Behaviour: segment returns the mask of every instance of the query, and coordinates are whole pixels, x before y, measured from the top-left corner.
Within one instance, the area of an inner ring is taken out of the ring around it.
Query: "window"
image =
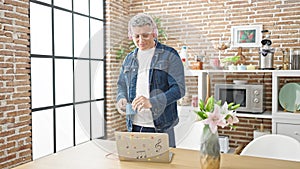
[[[30,0],[30,20],[31,76],[32,98],[32,134],[33,160],[96,138],[100,138],[105,136],[104,107],[105,97],[104,86],[105,76],[104,78],[105,53],[103,24],[104,26],[104,0]]]

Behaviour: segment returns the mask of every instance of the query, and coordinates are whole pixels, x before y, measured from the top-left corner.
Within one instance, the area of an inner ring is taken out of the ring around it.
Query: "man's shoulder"
[[[165,44],[163,44],[159,42],[158,41],[157,48],[162,50],[165,51],[171,52],[175,54],[178,52],[172,47]]]
[[[135,52],[134,51],[136,50],[132,50],[132,51],[128,53],[124,60],[125,62],[128,61],[132,60],[134,58],[134,54]]]
[[[174,50],[174,48],[172,48],[172,47],[167,45],[160,42],[157,43],[157,48],[168,49],[173,49]]]

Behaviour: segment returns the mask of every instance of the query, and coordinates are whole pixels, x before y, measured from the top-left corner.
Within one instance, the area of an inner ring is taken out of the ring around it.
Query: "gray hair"
[[[147,25],[151,27],[154,31],[156,34],[157,36],[157,28],[156,24],[152,18],[152,17],[148,15],[143,13],[140,13],[132,17],[128,23],[128,36],[131,36],[132,32],[132,27],[141,27]]]

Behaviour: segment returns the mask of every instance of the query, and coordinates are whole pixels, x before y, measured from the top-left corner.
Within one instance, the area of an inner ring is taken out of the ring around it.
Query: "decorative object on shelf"
[[[239,67],[236,67],[238,69],[234,69],[236,68],[234,67],[229,65],[231,62],[231,65],[245,65],[246,61],[246,58],[244,54],[243,56],[242,50],[243,52],[243,48],[241,47],[238,48],[238,52],[235,56],[227,57],[222,59],[221,62],[224,63],[225,69],[228,68],[228,70],[242,70],[246,70],[246,67],[243,67],[243,69],[239,69]]]
[[[251,64],[246,66],[247,68],[247,70],[255,70],[255,66]]]
[[[226,57],[226,58],[221,59],[221,62],[224,62],[222,63],[227,62],[235,64],[240,58],[241,57],[237,55],[237,56]]]
[[[211,65],[213,69],[217,70],[221,69],[220,63],[220,59],[218,58],[211,58],[210,61],[210,65]]]
[[[298,83],[287,83],[280,89],[279,96],[279,102],[281,106],[284,110],[284,111],[295,112],[299,111],[300,109],[300,94],[299,96],[300,90],[300,84]]]
[[[291,66],[291,70],[300,70],[300,49],[298,48],[294,48],[289,52],[291,52],[290,59]]]
[[[242,65],[246,63],[246,59],[244,54],[243,56],[242,49],[242,47],[239,47],[238,50],[238,52],[236,56],[239,56],[239,60],[237,60],[236,64],[242,64]]]
[[[219,60],[220,62],[221,58],[221,52],[223,52],[230,47],[230,39],[228,40],[224,40],[224,37],[220,37],[220,40],[216,43],[214,44],[214,48],[219,51],[218,61]],[[212,67],[215,69],[222,69],[223,67],[223,66],[219,64],[219,66],[218,67],[214,66]]]
[[[221,59],[221,64],[222,62],[226,70],[228,67],[228,70],[236,70],[236,67],[232,66],[233,65],[244,65],[246,63],[246,59],[245,55],[243,55],[242,51],[242,47],[239,47],[238,49],[238,53],[234,56],[224,57],[226,58]],[[247,70],[245,69],[247,68],[243,69],[241,70]]]
[[[237,70],[247,70],[247,67],[246,66],[242,64],[238,64],[237,66]]]
[[[290,56],[290,49],[288,48],[283,49],[281,50],[283,57],[282,64],[282,68],[283,70],[287,70],[291,69]]]
[[[230,39],[228,40],[223,40],[223,37],[221,37],[219,41],[219,42],[214,45],[214,48],[218,50],[225,50],[229,48],[230,46]]]
[[[266,70],[274,70],[274,57],[275,49],[271,47],[272,41],[269,39],[270,35],[268,30],[263,30],[262,33],[268,33],[265,36],[265,40],[264,38],[261,42],[262,46],[260,49],[259,54],[259,69]]]
[[[191,66],[191,69],[194,70],[203,70],[203,62],[204,56],[200,56],[196,55],[195,56],[194,62],[190,62]]]
[[[192,107],[198,107],[198,95],[192,95],[192,99],[191,104]]]
[[[233,129],[235,123],[239,121],[236,116],[235,111],[240,105],[238,104],[234,105],[234,103],[227,104],[226,101],[222,106],[220,101],[216,101],[213,96],[212,96],[207,99],[206,103],[202,100],[199,101],[199,110],[195,111],[199,118],[204,124],[203,130],[200,141],[200,163],[201,169],[220,169],[220,159],[221,161],[219,139],[217,128],[219,126],[223,127],[228,126]]]
[[[182,47],[179,54],[183,64],[184,68],[187,69],[189,68],[189,63],[187,50],[187,46],[182,46]]]
[[[188,64],[190,64],[190,67],[188,67],[192,70],[202,70],[202,68],[203,64],[200,62],[192,61]]]
[[[237,66],[233,64],[232,64],[228,66],[228,70],[237,70]]]
[[[232,26],[231,31],[232,48],[233,47],[259,47],[260,45],[262,35],[261,37],[261,35],[262,25],[250,25],[248,26]]]

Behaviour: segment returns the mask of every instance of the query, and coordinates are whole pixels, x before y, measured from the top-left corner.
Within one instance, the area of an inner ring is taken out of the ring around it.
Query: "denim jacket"
[[[178,124],[179,121],[177,109],[177,100],[185,95],[185,82],[183,65],[179,56],[176,50],[168,46],[162,44],[156,41],[156,48],[150,65],[149,80],[150,97],[149,100],[152,105],[151,111],[155,128],[157,132],[164,132]],[[117,101],[123,98],[126,98],[128,103],[132,102],[136,96],[136,88],[137,76],[139,65],[137,58],[138,47],[130,53],[125,58],[121,68],[119,78],[117,83],[118,87],[117,96]],[[132,131],[132,125],[133,113],[126,113],[126,123],[128,131]]]

